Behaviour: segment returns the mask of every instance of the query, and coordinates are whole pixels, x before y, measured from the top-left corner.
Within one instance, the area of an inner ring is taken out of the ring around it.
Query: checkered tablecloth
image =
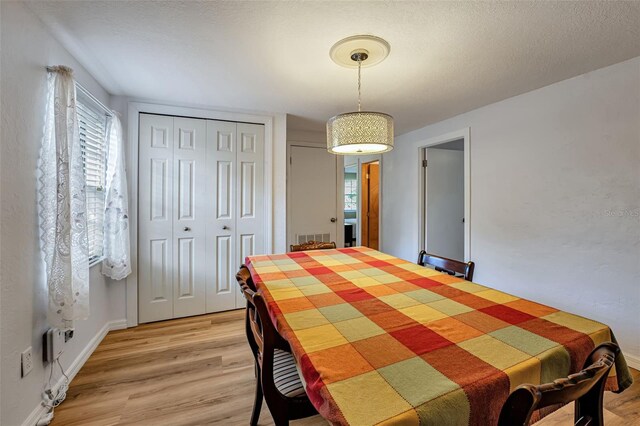
[[[264,293],[275,327],[290,344],[305,381],[307,394],[321,415],[333,424],[368,425],[376,424],[483,425],[496,424],[500,410],[510,391],[522,383],[545,383],[578,371],[595,345],[615,339],[606,325],[432,270],[368,248],[358,247],[250,257],[246,260],[256,286]],[[632,383],[631,375],[621,354],[607,383],[611,390],[621,391]]]

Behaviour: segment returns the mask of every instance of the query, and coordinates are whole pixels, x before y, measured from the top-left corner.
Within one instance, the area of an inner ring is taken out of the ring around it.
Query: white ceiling
[[[56,36],[111,94],[126,95],[138,98],[239,109],[290,113],[295,128],[320,129],[328,117],[356,108],[356,71],[336,66],[329,58],[329,48],[338,40],[354,34],[372,34],[385,38],[391,45],[391,53],[383,64],[363,70],[363,108],[391,113],[396,119],[396,135],[505,98],[640,55],[640,2],[515,2],[505,3],[473,2],[338,2],[318,1],[294,2],[84,1],[47,1],[28,4]]]

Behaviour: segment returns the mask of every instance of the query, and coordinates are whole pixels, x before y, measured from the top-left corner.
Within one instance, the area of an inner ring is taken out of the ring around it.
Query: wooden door
[[[335,155],[328,153],[325,147],[317,147],[292,145],[290,149],[290,162],[288,179],[290,224],[289,231],[289,244],[299,244],[311,240],[328,242],[336,241],[337,233],[337,159]]]
[[[362,181],[361,220],[362,235],[361,237],[362,245],[368,247],[375,249],[379,249],[379,188],[380,184],[379,179],[379,162],[364,163],[362,166],[361,183]]]

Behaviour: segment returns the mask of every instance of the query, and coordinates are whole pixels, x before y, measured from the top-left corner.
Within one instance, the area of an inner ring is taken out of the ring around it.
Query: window
[[[103,227],[106,192],[105,188],[106,182],[106,167],[107,143],[106,138],[108,117],[103,107],[81,87],[77,86],[77,113],[80,143],[82,150],[83,164],[86,182],[87,236],[88,234],[89,264],[92,265],[101,261],[103,257]]]
[[[354,166],[354,170],[350,171],[348,166],[345,170],[344,180],[345,184],[345,192],[344,211],[357,211],[357,174]]]

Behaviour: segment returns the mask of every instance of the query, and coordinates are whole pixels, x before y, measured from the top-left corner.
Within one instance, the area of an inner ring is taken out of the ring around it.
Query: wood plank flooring
[[[244,335],[243,310],[154,323],[109,333],[72,382],[65,402],[55,410],[54,426],[76,426],[146,425],[161,426],[206,425],[248,425],[252,406],[255,381],[252,356]],[[619,396],[609,392],[605,394],[606,426],[621,426],[640,425],[640,372],[634,371],[635,384]],[[572,406],[567,406],[536,424],[550,426],[572,424]],[[291,423],[297,425],[326,425],[325,421],[318,416]],[[260,425],[274,425],[267,409],[263,404]]]

